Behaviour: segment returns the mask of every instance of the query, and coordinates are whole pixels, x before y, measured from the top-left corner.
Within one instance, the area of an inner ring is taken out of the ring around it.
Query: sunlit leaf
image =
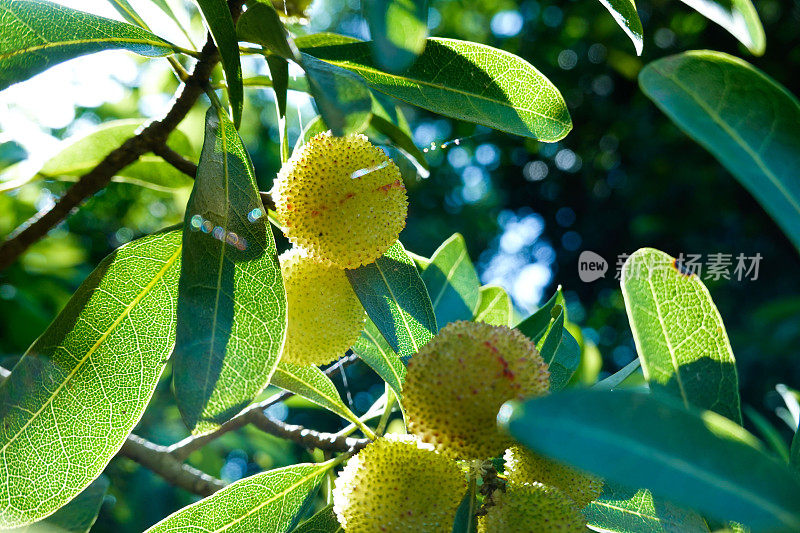
[[[692,51],[658,60],[646,66],[639,75],[639,82],[644,93],[686,133],[711,152],[761,204],[796,246],[800,250],[800,182],[797,178],[797,170],[800,166],[800,102],[782,86],[749,64],[739,59],[719,52],[705,51]]]
[[[426,286],[430,296],[439,329],[454,321],[471,319],[478,304],[480,284],[478,277],[467,252],[466,243],[462,235],[456,233],[446,240],[436,251],[431,258],[431,262],[422,274],[422,279]]]
[[[104,260],[80,287],[48,329],[36,340],[0,387],[0,527],[17,527],[45,518],[76,496],[100,474],[139,420],[154,390],[174,343],[178,278],[180,270],[181,235],[178,230],[145,237],[125,245]]]
[[[637,55],[641,55],[643,50],[643,30],[641,21],[638,14],[634,0],[600,0],[601,4],[607,8],[618,25],[622,28],[632,41]]]
[[[146,533],[224,532],[229,533],[283,533],[292,529],[310,504],[322,480],[334,463],[330,462],[317,464],[298,464],[261,473],[241,480],[228,486],[211,496],[177,511],[149,529]]]
[[[550,390],[554,392],[560,390],[565,387],[578,367],[580,360],[580,346],[565,327],[565,316],[564,307],[560,304],[553,308],[553,312],[557,314],[553,320],[539,347],[543,359],[548,365],[550,376]]]
[[[361,4],[372,38],[372,51],[378,65],[389,72],[398,73],[409,67],[424,50],[428,33],[428,0],[372,0]]]
[[[238,39],[231,13],[226,0],[195,0],[199,6],[207,27],[212,35],[219,51],[227,85],[229,101],[234,123],[238,128],[241,120],[243,101],[243,94],[242,73],[239,50]]]
[[[552,314],[554,307],[558,305],[564,308],[565,302],[560,286],[550,299],[532,314],[515,326],[518,329],[532,340],[538,344],[547,332],[553,319],[555,318]]]
[[[271,381],[273,385],[298,395],[337,414],[348,421],[357,423],[358,419],[344,403],[334,384],[326,374],[315,366],[302,366],[283,362],[279,362]]]
[[[0,91],[13,84],[27,79],[59,63],[79,56],[110,49],[125,49],[144,56],[154,57],[171,55],[175,47],[170,43],[137,26],[85,13],[46,1],[0,0]]]
[[[761,55],[765,52],[766,44],[766,39],[763,27],[755,8],[750,0],[681,0],[686,4],[710,20],[720,25],[748,48],[750,52],[756,55]]]
[[[474,314],[474,321],[479,322],[483,322],[494,325],[511,326],[513,322],[513,305],[507,293],[502,287],[489,285],[481,287],[479,291],[479,302]]]
[[[317,59],[309,54],[301,54],[302,65],[305,71],[310,91],[314,99],[320,114],[328,127],[334,134],[339,136],[349,133],[357,133],[366,128],[370,118],[371,106],[371,101],[369,89],[362,78],[343,68]]]
[[[603,391],[572,389],[504,407],[499,418],[517,440],[535,451],[622,485],[649,489],[657,497],[692,508],[719,520],[741,522],[756,531],[800,531],[800,479],[791,468],[767,454],[758,440],[732,421],[713,412],[685,408],[678,400],[666,395],[645,394],[628,391]]]
[[[621,275],[621,285],[629,320],[644,374],[652,390],[667,392],[681,399],[685,404],[715,411],[741,424],[741,415],[735,359],[720,315],[706,287],[696,274],[687,275],[670,255],[650,248],[644,248],[637,251],[626,260]]]
[[[481,44],[450,39],[429,38],[424,51],[413,65],[401,74],[392,74],[381,70],[373,63],[370,42],[355,42],[328,34],[295,40],[302,52],[360,74],[371,87],[392,96],[442,115],[488,126],[500,130],[549,142],[560,140],[571,130],[572,124],[565,102],[557,89],[545,76],[524,60],[510,53]]]
[[[263,1],[253,2],[237,21],[237,33],[240,39],[246,41],[262,45],[266,49],[286,59],[294,59],[296,51],[290,44],[289,36],[280,18],[271,4]]]
[[[392,348],[402,358],[411,357],[437,333],[436,320],[429,295],[413,261],[409,258],[399,240],[382,256],[373,263],[346,272],[354,290],[370,318]]]
[[[287,318],[287,303],[274,240],[258,191],[251,162],[234,126],[225,115],[211,107],[206,116],[206,133],[195,185],[188,203],[183,232],[184,254],[179,291],[177,332],[173,371],[176,400],[186,426],[196,434],[212,431],[247,405],[268,383],[282,350]]]
[[[590,530],[602,532],[625,533],[701,533],[710,531],[703,519],[693,512],[653,498],[651,492],[644,489],[634,490],[628,489],[616,484],[606,482],[600,497],[588,505],[584,510]]]

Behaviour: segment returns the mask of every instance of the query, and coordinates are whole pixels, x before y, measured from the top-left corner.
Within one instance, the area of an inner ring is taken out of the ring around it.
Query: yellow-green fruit
[[[539,482],[556,488],[572,499],[580,509],[599,497],[603,487],[603,481],[600,479],[539,455],[535,454],[520,446],[513,446],[506,451],[504,456],[507,479],[509,483],[516,484]]]
[[[461,321],[448,324],[410,360],[403,393],[409,432],[434,445],[441,452],[463,459],[483,459],[498,456],[511,444],[510,438],[499,431],[496,422],[497,413],[505,401],[543,395],[549,390],[549,371],[534,344],[519,331],[503,326],[494,326],[483,323]]]
[[[579,509],[572,500],[556,489],[539,483],[519,485],[508,485],[505,493],[498,491],[493,494],[495,505],[488,508],[487,515],[478,518],[478,533],[583,533],[586,528],[586,520]]]
[[[407,212],[407,195],[397,166],[377,147],[371,144],[364,135],[333,136],[329,131],[317,135],[297,151],[281,169],[276,180],[273,192],[278,218],[285,227],[286,235],[291,242],[307,250],[310,255],[346,268],[353,268],[374,262],[394,243],[405,224]]]
[[[288,327],[281,361],[302,365],[320,365],[328,363],[338,358],[355,343],[366,321],[366,312],[354,292],[342,268],[315,260],[300,249],[294,248],[279,256],[280,263],[285,285],[288,305]]]
[[[410,435],[388,435],[373,442],[351,459],[336,480],[333,493],[334,511],[346,533],[450,533],[458,506],[466,490],[464,475],[455,462],[434,451],[433,447],[422,443]]]

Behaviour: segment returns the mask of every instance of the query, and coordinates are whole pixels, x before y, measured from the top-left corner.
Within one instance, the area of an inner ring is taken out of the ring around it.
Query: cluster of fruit
[[[515,533],[586,530],[581,508],[599,496],[603,482],[527,451],[498,429],[495,416],[505,402],[544,395],[549,392],[550,374],[534,343],[516,329],[460,320],[446,326],[410,360],[401,400],[409,434],[381,436],[350,459],[334,484],[334,512],[347,533],[402,532],[449,533],[467,488],[466,477],[479,478],[485,460],[505,455],[505,481],[495,490],[482,490],[485,497],[478,524],[479,532]],[[338,137],[322,132],[297,151],[279,173],[273,192],[278,218],[294,248],[279,257],[287,291],[289,324],[282,361],[304,365],[328,364],[355,343],[367,317],[344,272],[375,261],[396,241],[407,215],[407,197],[397,166],[362,135]]]
[[[329,131],[317,135],[295,152],[278,174],[272,193],[278,219],[293,247],[279,257],[288,300],[288,326],[282,361],[301,365],[321,365],[333,361],[354,344],[366,321],[366,313],[346,278],[345,270],[372,263],[396,241],[407,219],[407,196],[398,167],[363,135],[333,136]]]

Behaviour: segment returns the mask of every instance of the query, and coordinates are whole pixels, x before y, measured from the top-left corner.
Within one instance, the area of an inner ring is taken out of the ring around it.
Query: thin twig
[[[367,445],[371,440],[364,438],[360,439],[307,429],[305,426],[289,424],[270,417],[261,411],[251,411],[248,416],[249,421],[256,427],[265,432],[275,436],[290,440],[309,448],[318,448],[330,452],[345,452],[358,451]]]
[[[128,436],[118,455],[126,457],[153,471],[169,483],[195,494],[203,496],[208,496],[226,486],[224,482],[176,459],[168,453],[167,447],[158,445],[133,434]]]
[[[197,436],[190,436],[168,447],[168,451],[175,459],[183,461],[192,453],[214,440],[231,431],[236,430],[252,422],[251,413],[262,413],[265,409],[286,399],[293,394],[284,391],[257,403],[252,404],[223,424],[216,430],[208,434]],[[357,356],[350,354],[342,358],[329,368],[324,373],[330,377],[357,360]]]
[[[176,169],[194,180],[197,173],[197,166],[196,164],[170,148],[165,144],[153,147],[153,153],[159,156]]]

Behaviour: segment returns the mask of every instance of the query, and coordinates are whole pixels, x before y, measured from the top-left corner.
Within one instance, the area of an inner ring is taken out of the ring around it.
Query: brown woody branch
[[[169,112],[160,120],[152,122],[140,132],[127,140],[109,154],[93,169],[79,178],[55,204],[50,210],[37,213],[8,236],[7,240],[0,245],[0,271],[11,265],[27,249],[46,235],[53,228],[73,212],[86,200],[105,187],[119,171],[139,159],[142,155],[164,146],[169,135],[185,117],[202,94],[213,69],[219,61],[219,53],[210,35],[201,52],[193,72],[188,78],[175,98]],[[228,4],[235,21],[239,17],[244,0],[229,0]]]

